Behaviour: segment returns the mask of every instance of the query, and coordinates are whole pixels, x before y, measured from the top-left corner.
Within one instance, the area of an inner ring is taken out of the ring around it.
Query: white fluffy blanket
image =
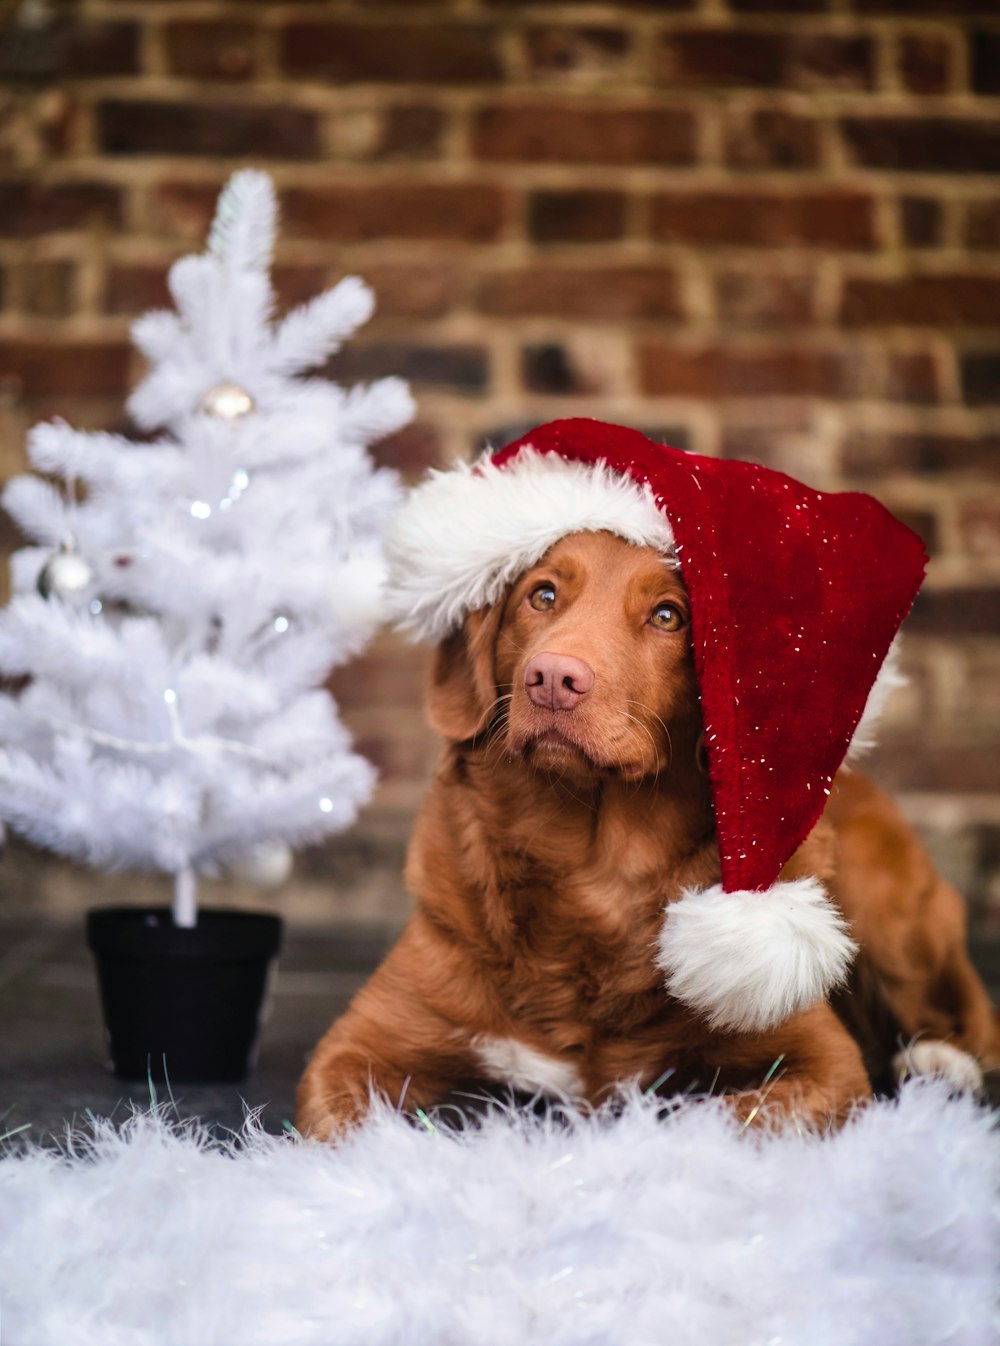
[[[1000,1148],[990,1115],[967,1099],[947,1099],[939,1085],[909,1084],[896,1104],[872,1105],[834,1136],[753,1136],[740,1130],[715,1103],[683,1103],[660,1120],[644,1100],[632,1100],[621,1116],[559,1123],[497,1113],[476,1130],[458,1136],[382,1114],[341,1149],[262,1135],[251,1123],[236,1149],[147,1115],[137,1116],[119,1132],[102,1122],[88,1143],[76,1139],[63,1155],[28,1149],[0,1161],[0,1338],[5,1346],[532,1346],[983,1346],[998,1340]]]

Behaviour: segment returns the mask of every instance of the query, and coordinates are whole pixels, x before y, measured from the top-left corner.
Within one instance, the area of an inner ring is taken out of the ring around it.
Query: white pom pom
[[[705,1016],[712,1027],[751,1032],[765,1030],[821,1000],[844,979],[856,951],[845,922],[815,878],[777,883],[764,892],[725,892],[719,884],[704,890],[689,889],[665,910],[656,962],[665,971],[667,990],[681,1002]]]
[[[331,575],[329,591],[331,608],[334,614],[346,627],[376,627],[385,617],[385,596],[384,587],[387,576],[387,570],[381,550],[375,547],[352,550]]]

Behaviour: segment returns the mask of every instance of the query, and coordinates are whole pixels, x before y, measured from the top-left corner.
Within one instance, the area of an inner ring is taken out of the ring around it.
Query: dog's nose
[[[524,677],[526,690],[533,703],[543,708],[555,710],[572,710],[594,686],[595,674],[588,664],[572,656],[547,652],[542,652],[531,659],[526,667]]]

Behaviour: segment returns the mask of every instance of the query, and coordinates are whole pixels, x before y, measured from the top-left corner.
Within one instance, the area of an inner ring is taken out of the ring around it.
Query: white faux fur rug
[[[500,1113],[463,1135],[420,1129],[384,1114],[340,1149],[250,1133],[239,1152],[139,1115],[118,1132],[101,1123],[92,1142],[62,1156],[31,1149],[0,1161],[0,1342],[8,1346],[463,1346],[989,1346],[998,1334],[1000,1145],[989,1114],[967,1099],[948,1099],[938,1085],[907,1085],[897,1103],[870,1106],[837,1135],[758,1138],[743,1134],[716,1104],[685,1103],[661,1119],[640,1099],[620,1115],[561,1125]]]

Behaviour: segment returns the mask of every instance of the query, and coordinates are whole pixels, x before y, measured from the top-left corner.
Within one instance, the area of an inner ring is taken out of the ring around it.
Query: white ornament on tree
[[[373,467],[365,446],[403,426],[413,413],[408,389],[396,378],[349,390],[303,373],[320,365],[372,312],[372,294],[352,276],[275,323],[269,271],[277,210],[267,175],[236,173],[221,197],[207,252],[175,263],[168,278],[177,311],[147,314],[134,325],[134,338],[150,365],[128,408],[152,440],[138,445],[114,434],[78,432],[61,422],[35,427],[27,446],[35,474],[10,481],[3,502],[33,544],[12,557],[13,600],[0,615],[0,675],[24,681],[22,691],[0,694],[0,819],[35,842],[96,866],[158,869],[175,875],[175,920],[190,925],[196,913],[195,873],[246,865],[274,878],[290,859],[291,849],[346,827],[371,792],[375,772],[353,749],[324,685],[330,669],[360,651],[375,627],[370,590],[359,599],[347,592],[380,565],[380,536],[400,492],[395,474]],[[47,554],[45,539],[68,538],[57,556]],[[89,558],[110,558],[96,582]],[[342,606],[334,613],[329,590],[333,573]],[[45,478],[70,482],[71,501]]]
[[[201,409],[208,414],[224,420],[237,420],[251,413],[254,409],[254,401],[248,392],[236,384],[229,382],[222,382],[214,386],[205,393],[200,403]]]
[[[92,566],[77,550],[73,539],[65,539],[55,554],[46,562],[38,574],[36,587],[43,598],[48,599],[55,597],[68,602],[82,598],[90,590],[95,578]]]
[[[284,841],[269,841],[257,844],[229,862],[228,869],[233,876],[259,888],[267,889],[279,887],[286,882],[292,873],[293,863],[293,854],[290,847]]]

